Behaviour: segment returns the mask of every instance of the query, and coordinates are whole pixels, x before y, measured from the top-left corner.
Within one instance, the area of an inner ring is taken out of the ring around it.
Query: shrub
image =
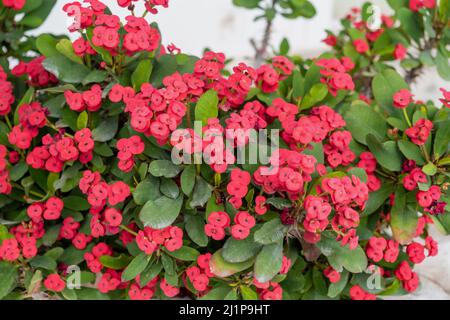
[[[449,234],[448,189],[450,93],[443,89],[442,107],[415,99],[408,86],[426,65],[435,64],[442,77],[448,78],[449,1],[388,1],[396,12],[394,17],[382,16],[382,24],[373,32],[369,5],[343,19],[343,31],[324,40],[334,49],[311,61],[289,55],[289,44],[284,40],[275,56],[268,56],[270,27],[257,51],[256,61],[267,61],[256,69],[242,62],[230,68],[224,54],[208,51],[200,58],[182,53],[175,46],[164,47],[157,26],[144,18],[169,5],[167,0],[146,0],[144,16],[137,16],[135,7],[145,2],[118,0],[119,5],[130,9],[130,15],[123,22],[98,0],[82,4],[76,2],[65,5],[63,10],[76,21],[68,30],[80,34],[76,41],[44,34],[23,49],[5,43],[4,56],[21,60],[12,69],[5,58],[1,74],[0,133],[0,299],[27,299],[42,291],[51,297],[69,299],[138,299],[188,297],[206,299],[368,299],[416,291],[420,281],[412,266],[437,253],[437,244],[428,233],[430,223]],[[251,9],[264,10],[263,18],[271,25],[276,15],[311,17],[316,12],[308,1],[275,1],[266,9],[259,0],[240,0],[233,3]],[[3,24],[15,22],[23,8],[30,8],[26,16],[37,16],[30,1],[3,1]],[[401,60],[400,73],[396,69],[395,60]]]

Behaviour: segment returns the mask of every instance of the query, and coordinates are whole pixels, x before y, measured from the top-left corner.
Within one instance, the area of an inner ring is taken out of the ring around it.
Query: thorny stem
[[[265,57],[266,57],[272,34],[273,24],[274,19],[272,18],[266,18],[266,25],[261,43],[259,48],[254,39],[250,41],[255,51],[255,65],[257,66],[261,65],[264,61]],[[277,4],[278,0],[272,0],[272,2],[271,9],[275,10],[275,5]]]

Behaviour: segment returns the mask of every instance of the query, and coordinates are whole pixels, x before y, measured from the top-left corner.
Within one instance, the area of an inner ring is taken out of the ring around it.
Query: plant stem
[[[407,112],[406,108],[401,109],[403,110],[403,114],[406,121],[409,127],[412,127],[413,126],[411,122],[407,113]]]
[[[118,226],[123,230],[124,230],[131,234],[135,236],[139,236],[137,235],[139,234],[129,228],[123,225]]]

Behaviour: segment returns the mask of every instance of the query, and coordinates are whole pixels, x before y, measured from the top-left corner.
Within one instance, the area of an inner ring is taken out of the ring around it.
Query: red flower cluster
[[[83,171],[83,176],[80,180],[79,187],[83,194],[88,196],[88,201],[92,207],[90,212],[96,214],[100,213],[107,204],[114,206],[125,201],[131,194],[129,186],[121,181],[108,184],[103,180],[99,172],[93,172],[89,170]]]
[[[11,73],[15,76],[20,76],[27,75],[28,79],[28,85],[35,87],[44,87],[51,86],[59,82],[55,75],[45,70],[42,63],[45,59],[44,55],[34,59],[27,63],[22,61],[15,67],[12,69]]]
[[[420,191],[416,194],[416,198],[420,206],[424,208],[429,208],[441,198],[442,193],[439,186],[435,185],[433,185],[426,191]]]
[[[402,261],[394,272],[395,276],[401,281],[402,281],[402,285],[405,290],[409,292],[413,292],[418,288],[419,284],[419,278],[416,272],[413,272],[410,266],[407,261]]]
[[[74,247],[79,250],[83,250],[86,248],[87,244],[91,242],[93,238],[81,232],[79,232],[80,224],[79,222],[75,221],[73,217],[68,217],[63,220],[58,239],[64,239],[71,240]]]
[[[76,22],[68,29],[73,32],[82,29],[93,27],[93,32],[91,41],[94,46],[107,50],[110,54],[114,56],[122,52],[131,56],[138,52],[145,51],[151,52],[156,50],[160,42],[160,35],[158,30],[154,28],[143,18],[136,17],[132,15],[126,17],[127,23],[123,26],[126,32],[123,36],[118,32],[121,27],[120,18],[116,15],[109,14],[105,12],[106,6],[99,1],[89,1],[90,5],[87,9],[78,2],[71,3],[64,6],[64,11],[70,16],[75,16],[77,12],[81,13],[81,17],[75,17]],[[80,38],[74,45],[74,51],[80,56],[93,53],[89,43]],[[129,5],[128,1],[123,3]],[[74,7],[78,8],[76,11]]]
[[[30,104],[25,104],[21,105],[18,109],[19,121],[19,125],[13,127],[11,131],[8,136],[8,139],[10,143],[20,149],[28,149],[31,145],[32,139],[36,137],[39,133],[39,129],[45,126],[47,122],[46,113],[47,115],[47,109],[43,108],[40,103],[34,102]]]
[[[353,300],[376,300],[376,295],[372,294],[369,293],[364,290],[358,285],[355,285],[351,287],[349,292],[350,294],[350,298]]]
[[[212,237],[215,240],[223,240],[225,237],[225,228],[229,227],[231,221],[229,215],[225,212],[219,211],[221,212],[211,212],[207,219],[208,221],[204,228],[205,233],[208,237]]]
[[[0,65],[0,93],[1,91],[0,100],[0,116],[4,116],[8,114],[11,110],[11,104],[13,104],[15,100],[13,92],[13,88],[12,84],[8,81],[7,80],[7,75],[4,71],[2,67]]]
[[[418,11],[423,8],[429,9],[433,9],[436,5],[436,0],[409,0],[409,8],[413,11]]]
[[[96,84],[91,87],[91,89],[86,91],[82,93],[77,92],[73,92],[69,90],[65,91],[64,94],[66,101],[69,106],[71,110],[78,112],[82,112],[87,109],[88,111],[93,112],[97,111],[101,108],[102,102],[102,88]]]
[[[329,144],[324,145],[324,153],[326,154],[328,162],[332,168],[336,168],[340,165],[347,166],[353,162],[355,158],[355,154],[350,150],[350,143],[352,140],[351,132],[347,131],[335,131],[329,138]]]
[[[113,251],[112,250],[107,244],[103,242],[100,242],[94,246],[91,251],[92,252],[87,252],[84,254],[84,258],[90,271],[94,273],[100,273],[103,268],[103,266],[99,259],[102,256],[107,256],[111,255]]]
[[[258,282],[256,279],[253,279],[253,283],[257,289],[257,293],[258,293],[261,300],[281,300],[282,298],[283,290],[279,283],[273,282],[272,281],[263,283]]]
[[[401,89],[401,90],[394,94],[393,99],[394,107],[402,109],[405,108],[413,102],[413,98],[412,100],[413,95],[409,90],[405,89]]]
[[[10,181],[7,158],[6,160],[8,151],[6,147],[4,145],[0,145],[0,194],[10,194],[12,190],[12,187]]]
[[[329,91],[333,96],[337,95],[338,90],[347,90],[351,91],[355,89],[355,85],[351,76],[348,72],[352,70],[355,66],[351,59],[347,57],[344,57],[340,60],[336,58],[326,59],[321,59],[316,62],[316,65],[322,68],[320,72],[323,77],[321,80],[324,83],[328,85]]]
[[[143,153],[145,149],[145,144],[139,136],[131,136],[130,138],[126,139],[127,138],[121,139],[117,142],[118,156],[119,161],[118,164],[119,169],[125,172],[130,172],[133,168],[135,164],[134,156],[138,155]]]
[[[325,230],[329,223],[328,218],[332,210],[331,205],[322,198],[320,197],[310,195],[306,197],[304,203],[304,207],[306,211],[306,216],[303,222],[304,227],[306,231],[313,234],[317,234]]]
[[[410,138],[412,142],[418,145],[424,145],[427,141],[430,134],[433,128],[433,124],[430,120],[426,119],[419,119],[414,125],[414,126],[405,130],[406,135]]]
[[[46,288],[51,291],[56,292],[61,292],[65,289],[66,285],[64,281],[60,276],[59,274],[51,274],[45,279],[43,283]]]
[[[153,296],[155,292],[159,277],[157,276],[146,284],[139,284],[140,280],[140,276],[139,276],[135,279],[137,279],[137,283],[132,283],[128,291],[128,294],[131,300],[139,300],[143,301],[146,300],[150,300]]]
[[[183,230],[178,227],[170,226],[161,230],[153,229],[149,227],[145,227],[144,230],[140,230],[136,238],[136,242],[140,250],[144,252],[149,255],[158,250],[163,245],[167,250],[172,252],[177,250],[181,248],[183,244]]]
[[[266,194],[273,194],[277,192],[287,192],[290,198],[294,200],[299,198],[304,192],[304,183],[312,180],[311,175],[315,170],[315,166],[317,161],[313,156],[302,154],[295,151],[284,149],[277,149],[272,155],[270,159],[271,168],[263,166],[259,167],[254,174],[254,183],[259,186],[261,186]]]
[[[251,176],[248,172],[238,169],[233,169],[231,173],[231,180],[227,186],[227,190],[228,194],[232,196],[229,200],[231,204],[232,204],[234,208],[239,209],[242,205],[242,198],[244,198],[248,192],[248,186],[251,181]]]
[[[441,98],[440,100],[445,107],[450,108],[450,91],[446,91],[445,89],[441,88],[440,91],[442,92],[443,96],[442,100]]]
[[[199,293],[199,295],[203,295],[207,293],[210,289],[209,284],[210,278],[214,277],[214,274],[210,270],[210,260],[212,255],[209,253],[201,255],[197,259],[197,266],[191,266],[186,269],[184,279],[185,284],[188,280],[192,285]]]
[[[74,138],[61,135],[63,134],[58,134],[52,137],[49,133],[42,138],[42,146],[36,147],[28,154],[26,160],[28,165],[36,169],[44,169],[50,172],[58,173],[62,171],[66,162],[75,161],[79,161],[84,164],[85,164],[91,161],[93,157],[94,143],[90,129],[86,128],[76,132]]]
[[[353,41],[353,45],[358,53],[363,54],[367,52],[370,48],[367,42],[363,39],[357,39]]]
[[[371,237],[368,242],[366,248],[366,253],[367,257],[371,259],[375,262],[379,262],[384,258],[385,261],[389,263],[393,263],[397,260],[399,253],[399,245],[396,241],[392,240],[387,240],[382,237]]]
[[[381,187],[381,181],[380,179],[376,177],[375,173],[377,165],[377,161],[374,155],[370,152],[364,152],[360,154],[360,160],[357,165],[357,167],[364,169],[368,177],[367,185],[368,185],[370,191],[373,192],[379,190]]]
[[[2,0],[3,5],[6,7],[11,8],[14,10],[18,11],[22,9],[25,5],[27,0]]]
[[[27,213],[30,218],[36,223],[38,223],[44,220],[49,220],[47,221],[55,220],[59,219],[62,211],[64,207],[64,202],[60,199],[56,197],[51,197],[44,203],[35,203],[27,208]]]
[[[364,209],[364,208],[369,197],[369,190],[366,183],[362,182],[358,177],[352,175],[351,178],[347,176],[340,178],[327,178],[323,179],[321,186],[317,188],[329,196],[336,212],[331,222],[332,227],[338,235],[336,240],[340,240],[343,246],[349,243],[349,248],[352,249],[356,248],[358,244],[358,237],[356,234],[356,228],[360,223],[358,211],[354,209]],[[320,235],[315,234],[310,236],[310,240],[313,239],[313,243],[320,239]]]
[[[247,238],[250,234],[251,229],[255,226],[256,222],[255,218],[247,212],[245,211],[240,211],[235,215],[234,220],[235,224],[231,228],[231,233],[232,237],[238,240],[242,240]]]
[[[159,11],[154,7],[158,6],[161,6],[165,8],[167,8],[169,3],[169,0],[148,0],[146,1],[145,2],[145,8],[151,13],[155,14]],[[139,1],[137,0],[117,0],[118,5],[125,8],[131,6],[133,2]]]
[[[324,275],[328,278],[331,283],[336,283],[340,281],[341,277],[340,273],[338,272],[330,266],[331,267],[328,267],[323,271]]]
[[[16,235],[16,238],[4,239],[0,247],[0,259],[8,261],[13,261],[17,260],[20,256],[22,250],[22,258],[29,259],[35,257],[38,251],[37,244],[37,240],[32,236],[27,235],[23,236]]]

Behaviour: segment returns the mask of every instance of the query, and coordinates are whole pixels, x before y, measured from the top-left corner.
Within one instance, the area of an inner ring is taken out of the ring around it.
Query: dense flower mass
[[[22,60],[10,68],[8,64],[0,66],[0,287],[0,298],[27,297],[42,291],[52,298],[87,298],[143,300],[177,298],[268,300],[334,298],[371,301],[389,294],[406,294],[419,288],[420,280],[413,267],[438,254],[438,243],[429,235],[429,224],[450,234],[448,218],[450,156],[448,148],[450,93],[442,87],[441,106],[417,100],[406,81],[394,68],[397,64],[406,69],[406,80],[413,78],[428,58],[416,58],[409,36],[419,37],[434,54],[440,55],[447,36],[439,20],[420,35],[410,35],[396,18],[383,15],[378,29],[374,30],[363,11],[355,8],[343,21],[344,30],[337,35],[329,32],[324,42],[334,49],[310,61],[288,56],[285,42],[276,54],[254,67],[243,62],[232,65],[223,53],[206,50],[201,58],[184,54],[173,43],[164,48],[160,31],[149,17],[170,4],[168,0],[117,0],[117,4],[130,12],[123,21],[100,0],[66,3],[62,10],[75,21],[68,29],[78,34],[74,41],[48,34],[38,37],[29,56],[9,54]],[[411,15],[425,15],[436,6],[436,1],[408,1],[401,9]],[[1,1],[13,18],[27,1]],[[73,270],[82,274],[74,288]]]

